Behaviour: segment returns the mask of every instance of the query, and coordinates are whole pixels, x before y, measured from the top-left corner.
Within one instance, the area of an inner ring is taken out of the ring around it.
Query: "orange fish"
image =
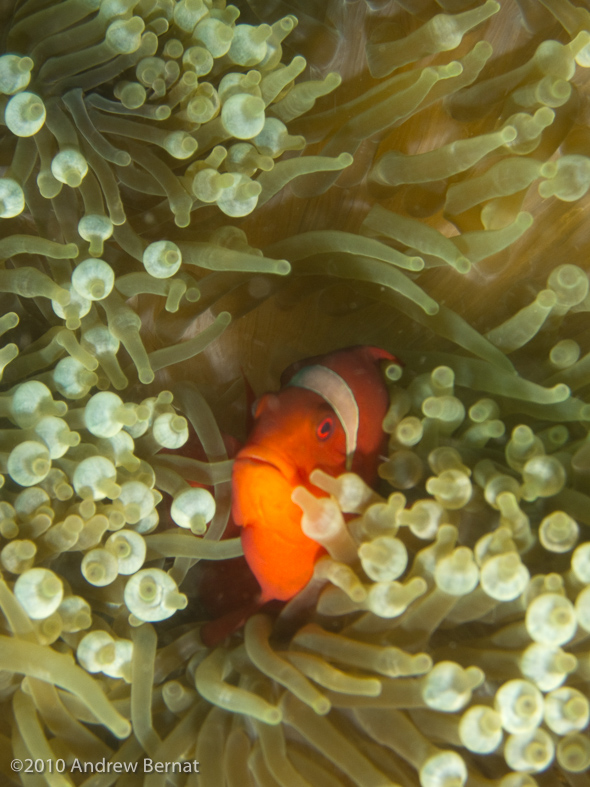
[[[325,497],[326,493],[309,482],[309,475],[316,467],[335,477],[349,470],[358,474],[370,485],[374,484],[385,437],[381,426],[388,407],[388,395],[379,361],[398,361],[394,356],[376,347],[360,346],[300,361],[289,367],[281,377],[282,388],[276,393],[265,393],[255,405],[255,422],[246,444],[236,455],[232,477],[234,522],[243,528],[241,536],[245,557],[261,588],[258,606],[272,599],[288,600],[304,587],[311,578],[315,562],[326,550],[303,533],[301,527],[302,510],[290,498],[297,486],[304,486],[317,497]]]

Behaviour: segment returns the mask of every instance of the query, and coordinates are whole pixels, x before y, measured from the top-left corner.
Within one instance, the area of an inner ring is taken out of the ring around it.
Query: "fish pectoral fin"
[[[242,534],[242,542],[246,559],[262,589],[262,597],[268,600],[276,599],[287,600],[297,593],[311,578],[315,561],[321,546],[304,535],[300,528],[297,533],[280,531],[276,529],[262,528],[253,526],[245,528]]]

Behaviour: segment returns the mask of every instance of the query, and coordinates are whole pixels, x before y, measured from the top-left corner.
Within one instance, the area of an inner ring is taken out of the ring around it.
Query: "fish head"
[[[389,404],[389,395],[384,380],[382,366],[391,363],[402,364],[396,357],[381,348],[370,346],[357,346],[310,358],[294,363],[283,372],[280,383],[284,386],[302,387],[318,392],[332,407],[345,431],[347,445],[346,469],[355,472],[371,486],[376,482],[379,457],[384,450],[386,439],[382,426]]]

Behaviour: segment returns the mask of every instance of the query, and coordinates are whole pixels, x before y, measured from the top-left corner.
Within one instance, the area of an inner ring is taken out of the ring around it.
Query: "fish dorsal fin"
[[[349,471],[357,444],[359,425],[359,409],[352,390],[343,378],[334,371],[325,366],[319,365],[312,365],[301,368],[292,378],[287,385],[291,386],[300,387],[314,392],[321,396],[334,410],[344,430],[346,439],[347,467]]]

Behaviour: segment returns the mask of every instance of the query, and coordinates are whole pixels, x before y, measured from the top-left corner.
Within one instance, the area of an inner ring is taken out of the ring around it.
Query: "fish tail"
[[[208,648],[213,648],[221,644],[224,640],[243,627],[249,618],[257,612],[266,601],[262,602],[260,597],[240,608],[227,613],[221,617],[203,624],[200,631],[201,642]]]

